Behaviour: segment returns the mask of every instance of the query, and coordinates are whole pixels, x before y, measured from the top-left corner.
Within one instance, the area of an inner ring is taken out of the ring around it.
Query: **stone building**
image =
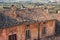
[[[17,25],[7,26],[6,24],[6,26],[1,28],[0,31],[0,40],[34,40],[39,38],[37,37],[41,38],[54,35],[55,33],[55,28],[54,30],[55,26],[55,20],[47,20],[43,22],[23,22]]]
[[[45,37],[54,35],[57,32],[55,30],[56,19],[58,18],[56,17],[58,15],[54,16],[55,14],[53,14],[51,15],[51,14],[49,14],[48,12],[45,11],[46,11],[40,8],[32,8],[32,9],[28,9],[26,8],[27,9],[17,10],[16,6],[13,5],[12,9],[5,9],[0,11],[1,16],[0,17],[2,17],[0,19],[2,18],[2,20],[0,21],[0,40],[36,40],[36,39],[41,39]],[[12,10],[13,9],[13,10]],[[46,10],[47,10],[47,9]]]

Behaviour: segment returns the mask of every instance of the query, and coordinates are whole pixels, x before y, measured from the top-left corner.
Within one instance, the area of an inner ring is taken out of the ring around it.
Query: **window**
[[[1,12],[0,14],[0,21],[3,21],[4,17]]]
[[[43,27],[42,34],[46,34],[46,27]]]
[[[17,40],[17,38],[16,34],[12,34],[14,35],[9,35],[9,40]]]
[[[30,30],[26,30],[26,39],[29,39],[30,37]]]

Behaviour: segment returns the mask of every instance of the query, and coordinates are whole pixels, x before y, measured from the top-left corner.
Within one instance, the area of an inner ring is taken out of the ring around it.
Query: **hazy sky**
[[[4,0],[0,0],[0,2],[12,2],[16,1],[14,2],[23,1],[31,1],[35,2],[39,1],[38,2],[42,1],[46,1],[44,2],[49,1],[53,1],[51,2],[58,1],[59,3],[59,0]]]

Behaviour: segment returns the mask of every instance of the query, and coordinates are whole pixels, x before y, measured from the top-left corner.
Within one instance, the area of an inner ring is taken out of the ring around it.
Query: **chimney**
[[[16,5],[12,5],[11,9],[14,11],[18,10],[17,9]]]
[[[18,16],[16,14],[17,9],[16,5],[12,5],[11,8],[13,13],[13,17],[14,17]]]

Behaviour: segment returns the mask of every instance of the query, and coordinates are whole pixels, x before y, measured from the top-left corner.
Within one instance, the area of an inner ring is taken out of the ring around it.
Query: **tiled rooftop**
[[[40,23],[40,21],[51,20],[56,19],[60,21],[60,14],[53,14],[55,13],[51,14],[46,12],[46,10],[44,11],[43,9],[39,8],[34,8],[30,9],[26,9],[18,10],[14,11],[10,9],[6,10],[5,9],[1,11],[0,12],[1,15],[4,15],[0,18],[4,17],[3,18],[4,21],[1,21],[4,23],[0,24],[0,27],[4,26],[8,26],[6,27],[11,26],[12,26],[22,23],[26,22],[24,23],[33,22],[34,22],[38,20]]]

